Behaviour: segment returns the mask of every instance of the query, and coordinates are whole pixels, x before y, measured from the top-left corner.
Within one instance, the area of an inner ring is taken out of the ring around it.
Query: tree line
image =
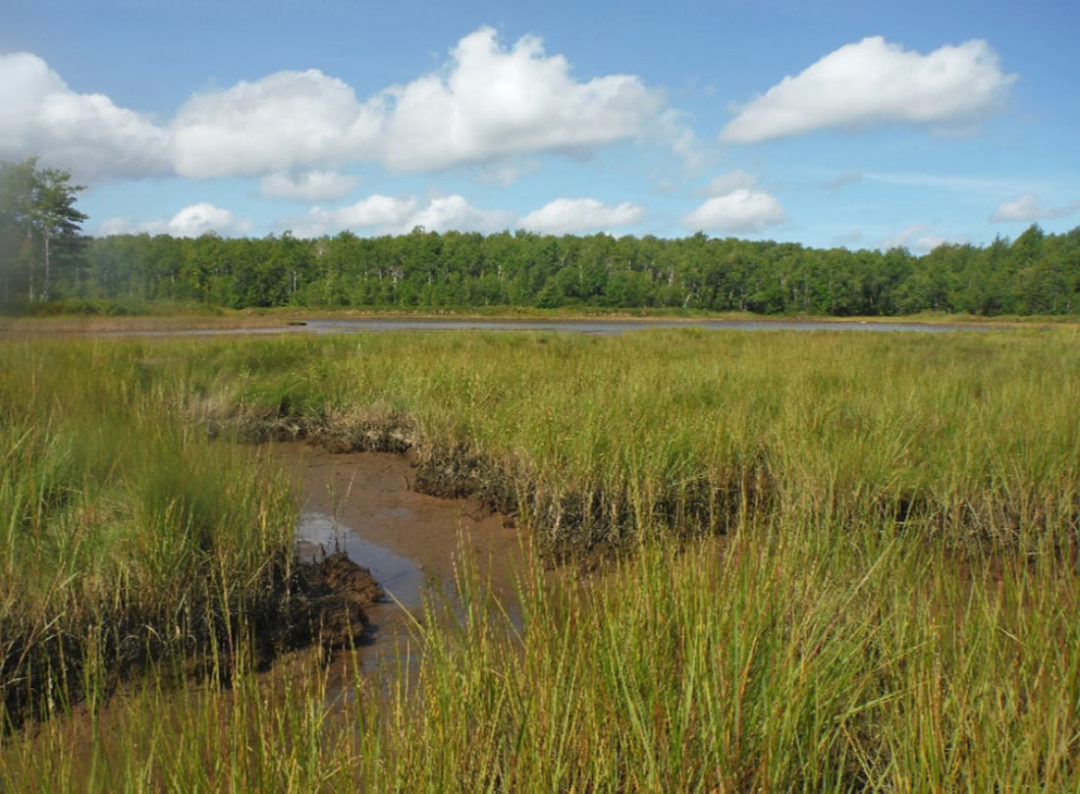
[[[0,261],[3,271],[0,299],[9,305],[53,299],[124,301],[183,301],[235,308],[285,306],[427,309],[490,306],[652,308],[848,316],[883,316],[930,311],[978,314],[1074,314],[1080,311],[1080,226],[1064,234],[1046,234],[1035,224],[1014,240],[999,238],[987,246],[945,244],[920,257],[901,247],[885,251],[811,248],[796,244],[709,237],[702,233],[678,239],[608,235],[545,235],[521,231],[490,234],[428,231],[420,227],[399,236],[361,237],[350,232],[314,239],[299,239],[288,233],[260,238],[226,239],[210,234],[195,239],[146,234],[87,238],[75,233],[82,217],[70,203],[54,201],[60,193],[72,200],[76,191],[61,173],[45,172],[41,196],[52,210],[11,212],[9,199],[0,203]],[[3,181],[14,167],[5,163]]]

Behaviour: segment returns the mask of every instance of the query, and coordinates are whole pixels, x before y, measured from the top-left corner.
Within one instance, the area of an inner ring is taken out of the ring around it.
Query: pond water
[[[955,325],[940,325],[870,321],[848,322],[831,321],[739,320],[482,320],[456,319],[373,319],[352,320],[308,320],[304,326],[290,326],[288,330],[304,330],[315,333],[475,330],[482,331],[538,331],[610,335],[657,328],[696,328],[712,330],[772,331],[784,330],[811,331],[944,333],[959,330],[986,330],[978,327]]]
[[[708,320],[656,319],[540,319],[387,318],[372,317],[357,319],[310,319],[269,326],[227,326],[207,328],[81,330],[59,331],[24,329],[13,334],[109,337],[196,337],[200,336],[310,334],[464,331],[509,332],[546,332],[600,335],[613,335],[655,329],[690,328],[721,331],[781,331],[858,333],[891,332],[937,334],[964,331],[980,331],[1003,330],[1005,326],[966,324],[936,324],[862,320],[858,321],[755,319]]]

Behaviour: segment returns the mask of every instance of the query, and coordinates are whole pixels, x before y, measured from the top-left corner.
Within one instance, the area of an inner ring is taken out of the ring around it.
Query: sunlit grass
[[[57,722],[0,755],[0,780],[17,790],[59,791],[177,789],[308,791],[589,790],[1071,790],[1080,783],[1076,766],[1080,667],[1076,624],[1077,578],[1073,571],[959,564],[939,550],[919,549],[888,533],[847,538],[836,526],[748,526],[721,542],[697,541],[680,551],[649,542],[603,579],[586,585],[543,577],[536,567],[522,572],[520,623],[509,620],[471,569],[460,572],[468,610],[425,621],[413,644],[421,656],[415,679],[400,669],[388,691],[356,675],[350,700],[334,702],[315,666],[280,689],[241,670],[231,691],[164,692],[149,688],[107,711],[107,729],[94,733]],[[92,787],[80,771],[96,763]]]
[[[253,438],[296,433],[345,449],[409,443],[432,484],[454,483],[518,510],[530,548],[514,608],[498,604],[473,568],[459,572],[460,605],[429,601],[410,647],[418,662],[376,682],[357,672],[350,697],[339,703],[317,663],[277,688],[253,673],[245,649],[255,629],[242,623],[209,644],[224,673],[180,690],[153,677],[103,708],[91,697],[88,718],[45,722],[0,747],[0,787],[11,790],[523,791],[1076,790],[1080,783],[1080,578],[1073,553],[1078,527],[1080,352],[1073,331],[939,336],[681,332],[586,338],[551,335],[410,335],[5,348],[0,380],[0,429],[11,451],[0,493],[9,538],[3,561],[23,592],[48,605],[58,576],[73,593],[107,593],[119,583],[170,582],[181,600],[191,575],[169,578],[164,560],[205,560],[187,541],[208,537],[222,571],[212,587],[240,589],[274,546],[255,547],[257,535],[290,513],[249,481],[236,448],[207,434]],[[541,552],[598,545],[614,555],[602,576],[545,576]],[[95,390],[65,385],[78,360],[104,376]],[[100,433],[98,415],[133,417],[126,429]],[[173,527],[159,536],[139,527]]]
[[[665,526],[678,533],[722,530],[746,509],[838,519],[874,517],[906,524],[956,545],[984,539],[1007,545],[1062,541],[1076,531],[1080,505],[1080,424],[1073,419],[1080,400],[1080,350],[1071,331],[958,334],[945,338],[921,335],[665,331],[601,338],[538,334],[365,335],[330,339],[284,339],[210,345],[194,378],[203,415],[271,434],[308,433],[344,448],[378,445],[378,426],[409,423],[423,474],[456,482],[527,518],[551,545],[624,541],[642,526]]]
[[[105,346],[44,344],[0,349],[0,660],[0,687],[9,720],[18,720],[28,711],[61,709],[84,696],[84,674],[104,677],[90,689],[115,686],[119,678],[155,657],[189,656],[205,651],[212,639],[226,636],[241,613],[259,622],[278,612],[288,570],[293,510],[285,485],[247,450],[209,442],[203,429],[183,425],[177,399],[149,381],[137,355]]]

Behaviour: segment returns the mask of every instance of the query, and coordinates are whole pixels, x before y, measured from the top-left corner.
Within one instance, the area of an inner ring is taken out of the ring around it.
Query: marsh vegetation
[[[207,340],[9,341],[0,351],[0,514],[4,570],[0,608],[7,735],[0,750],[0,785],[12,790],[636,790],[1067,789],[1080,785],[1080,649],[1076,545],[1080,522],[1080,350],[1074,330],[938,335],[653,331],[601,338],[542,333],[449,333]],[[291,623],[293,502],[273,463],[249,442],[296,438],[337,451],[409,451],[418,489],[445,495],[468,495],[515,519],[524,548],[513,621],[474,566],[459,566],[457,607],[429,599],[409,646],[416,673],[377,682],[357,672],[345,698],[331,699],[316,655],[280,687],[255,674],[260,660],[300,642],[267,629]],[[543,570],[557,562],[580,567],[581,577],[551,578]]]

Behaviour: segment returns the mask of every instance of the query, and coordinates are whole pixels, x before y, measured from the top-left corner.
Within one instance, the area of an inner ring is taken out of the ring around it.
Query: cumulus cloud
[[[172,126],[177,170],[183,175],[197,177],[248,174],[357,161],[375,161],[394,171],[438,170],[464,164],[504,161],[520,155],[549,151],[586,152],[611,142],[644,137],[671,126],[662,94],[631,75],[605,75],[583,82],[575,80],[564,56],[546,54],[539,37],[525,36],[508,49],[501,46],[493,29],[484,27],[460,39],[444,68],[403,85],[393,85],[362,102],[346,83],[315,70],[279,73],[194,97],[179,110]]]
[[[126,218],[110,218],[103,222],[98,231],[98,237],[120,234],[168,234],[175,237],[197,237],[210,233],[226,236],[240,236],[248,234],[251,229],[250,221],[236,218],[232,212],[204,202],[185,207],[168,220],[158,220],[139,222]]]
[[[26,53],[0,56],[0,157],[17,158],[40,152],[49,161],[94,176],[140,176],[172,173],[195,179],[319,171],[357,162],[375,162],[392,171],[434,171],[462,165],[512,162],[516,158],[544,152],[587,153],[605,145],[628,140],[660,141],[690,157],[694,137],[668,105],[662,91],[648,87],[634,74],[608,74],[580,81],[563,55],[547,55],[540,38],[527,35],[508,47],[499,42],[495,29],[483,27],[459,40],[441,69],[361,99],[346,82],[315,69],[280,72],[191,96],[164,125],[134,111],[116,106],[106,95],[73,93],[40,57]],[[513,179],[504,168],[501,178]]]
[[[1043,207],[1039,202],[1034,194],[1029,193],[1012,200],[1006,201],[999,205],[990,218],[991,222],[1023,222],[1028,223],[1043,219],[1050,219],[1067,216],[1080,210],[1080,200],[1060,207]]]
[[[946,237],[933,233],[925,224],[911,224],[896,234],[885,238],[879,242],[878,247],[883,250],[889,250],[895,248],[908,248],[912,250],[925,252],[950,242]]]
[[[645,217],[645,210],[640,204],[624,202],[614,206],[606,205],[596,199],[588,198],[571,199],[567,198],[560,198],[550,202],[543,207],[522,217],[518,223],[521,228],[542,233],[559,234],[567,234],[597,231],[639,223]]]
[[[0,159],[16,160],[39,154],[44,164],[69,170],[79,179],[93,179],[103,176],[135,177],[167,173],[170,169],[167,134],[147,117],[116,105],[103,94],[82,94],[75,92],[38,56],[23,52],[0,56]]]
[[[303,217],[281,220],[278,225],[291,227],[296,235],[302,237],[317,237],[327,234],[335,234],[343,230],[402,229],[410,215],[415,212],[418,201],[413,197],[396,197],[374,194],[348,206],[334,209],[314,207]]]
[[[352,191],[360,181],[355,177],[332,171],[307,171],[299,174],[280,172],[264,176],[260,181],[259,195],[270,198],[296,199],[309,201],[330,200],[342,198]]]
[[[474,207],[459,194],[433,198],[413,216],[408,220],[408,227],[422,226],[429,231],[445,231],[450,230],[492,232],[506,229],[513,223],[514,217],[512,213],[498,210],[485,210]]]
[[[216,233],[226,236],[247,234],[250,230],[251,225],[249,221],[237,219],[231,211],[219,208],[207,203],[199,203],[180,210],[169,222],[170,233],[175,236],[184,237],[196,237],[209,233]]]
[[[301,72],[281,71],[253,82],[243,81],[227,89],[210,91],[194,96],[180,108],[171,126],[176,171],[181,175],[196,178],[257,174],[344,162],[375,139],[379,125],[377,108],[359,103],[352,89],[342,81],[314,69]]]
[[[719,231],[734,233],[746,233],[759,231],[766,227],[784,222],[787,216],[781,203],[772,195],[764,191],[740,188],[723,195],[710,198],[692,212],[683,218],[682,223],[687,228],[696,230]]]
[[[279,226],[288,227],[299,237],[316,237],[336,234],[344,230],[363,231],[381,234],[401,234],[419,226],[431,231],[445,231],[449,230],[493,232],[506,228],[513,223],[513,214],[504,211],[480,209],[472,206],[466,199],[459,195],[432,197],[422,204],[416,197],[393,197],[375,194],[350,205],[335,209],[313,208],[304,216],[279,221]]]
[[[508,50],[500,46],[493,28],[484,27],[462,38],[451,52],[449,69],[422,77],[402,87],[390,87],[376,99],[383,108],[382,163],[394,170],[428,170],[543,150],[587,151],[605,144],[646,135],[653,125],[661,122],[665,100],[661,92],[647,88],[637,76],[622,74],[608,75],[581,82],[574,80],[568,61],[561,55],[546,55],[540,37],[524,36]]]
[[[722,129],[721,138],[728,141],[752,143],[830,128],[855,129],[885,123],[906,123],[944,126],[969,123],[999,109],[1016,77],[1002,72],[997,54],[984,40],[972,40],[956,46],[944,46],[925,55],[886,41],[877,35],[837,49],[793,77],[788,76],[764,94],[740,108],[737,116]]]

